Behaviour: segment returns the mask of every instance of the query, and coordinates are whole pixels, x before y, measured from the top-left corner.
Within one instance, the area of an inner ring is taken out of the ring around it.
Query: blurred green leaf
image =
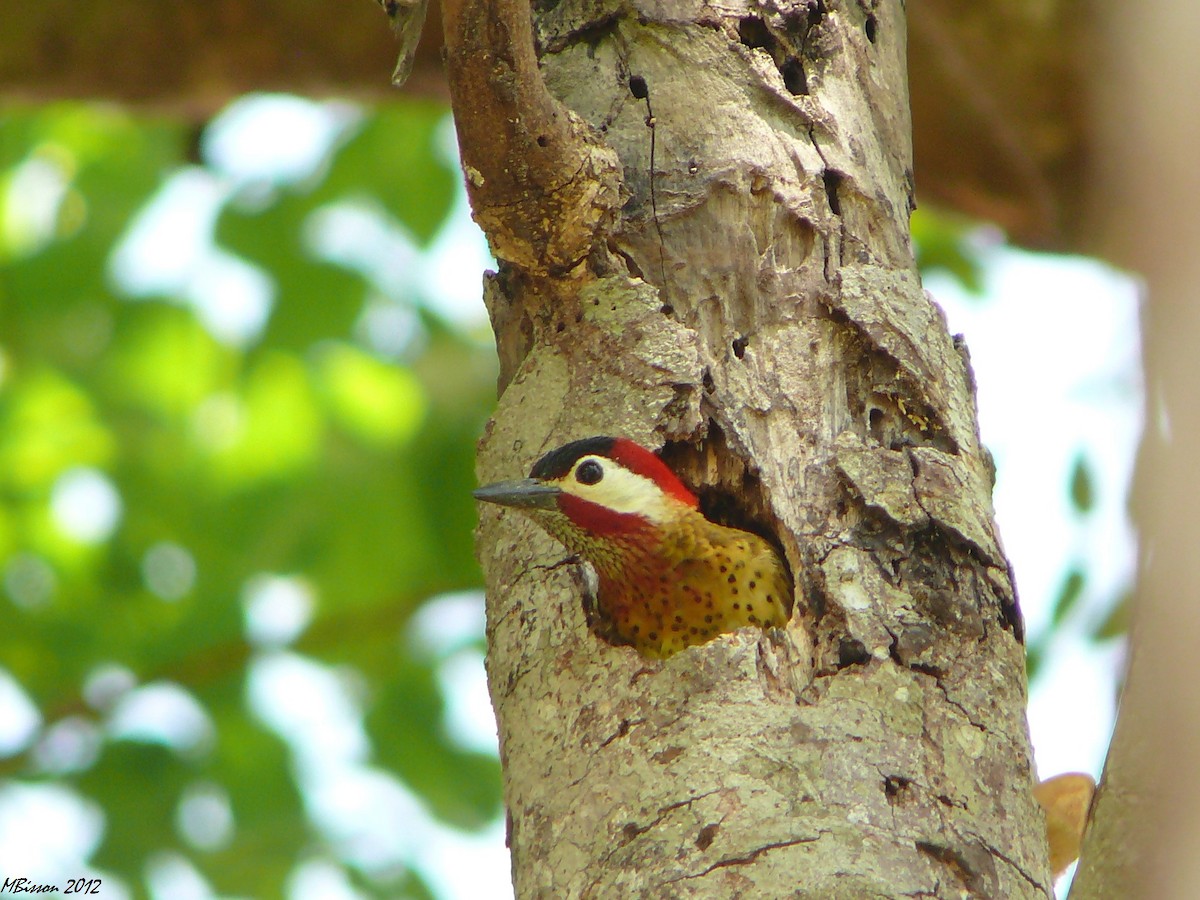
[[[1090,468],[1084,456],[1080,454],[1076,459],[1070,479],[1070,496],[1072,504],[1079,513],[1086,514],[1092,510],[1094,505],[1094,483]]]
[[[115,450],[112,435],[100,420],[94,404],[87,394],[55,370],[38,367],[15,379],[0,396],[0,483],[19,493],[47,489],[56,477],[70,467],[83,465],[102,466],[110,461]]]
[[[1115,600],[1105,617],[1093,632],[1093,638],[1097,641],[1105,641],[1124,636],[1128,633],[1131,617],[1132,591],[1126,591]]]
[[[1027,680],[1031,683],[1035,681],[1040,674],[1044,663],[1046,648],[1046,639],[1049,635],[1044,635],[1040,640],[1031,640],[1026,646],[1026,668]]]
[[[1057,627],[1062,623],[1074,608],[1082,595],[1087,581],[1084,572],[1077,568],[1072,568],[1062,583],[1052,608],[1052,624]]]
[[[983,293],[982,267],[978,254],[970,242],[971,231],[978,228],[978,223],[970,222],[952,214],[931,210],[921,207],[913,212],[910,218],[910,225],[918,268],[923,272],[934,270],[943,270],[954,276],[969,293],[979,295]]]
[[[333,417],[350,432],[367,443],[385,447],[407,442],[414,436],[424,418],[429,405],[422,384],[411,371],[393,364],[386,364],[347,344],[332,344],[321,348],[318,368],[322,389]]]

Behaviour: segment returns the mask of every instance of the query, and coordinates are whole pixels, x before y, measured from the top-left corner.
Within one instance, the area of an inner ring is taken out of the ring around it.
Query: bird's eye
[[[577,467],[575,474],[576,480],[580,483],[586,485],[593,485],[599,482],[603,478],[604,472],[600,463],[594,460],[586,460]]]

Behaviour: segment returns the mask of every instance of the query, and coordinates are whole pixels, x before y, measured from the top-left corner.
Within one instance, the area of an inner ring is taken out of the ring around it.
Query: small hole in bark
[[[663,304],[660,308],[661,313],[667,316],[672,316],[674,313],[674,308],[669,304]]]
[[[715,391],[715,383],[710,372],[706,371],[704,374],[702,382],[705,392],[710,394]]]
[[[745,16],[740,19],[738,26],[739,40],[745,46],[752,49],[764,49],[772,53],[777,42],[761,18],[754,16]]]
[[[889,775],[884,780],[884,788],[886,796],[891,800],[907,789],[911,783],[911,779],[896,775]]]
[[[869,14],[866,18],[864,28],[867,39],[872,43],[875,43],[877,38],[877,20],[875,14]]]
[[[719,829],[719,824],[711,823],[704,826],[700,831],[696,839],[695,843],[698,849],[702,851],[707,850],[712,843]]]
[[[844,668],[854,665],[865,664],[871,657],[864,644],[857,640],[843,639],[839,645],[839,668]]]
[[[914,454],[907,454],[911,471],[914,477],[920,476],[920,463]]]
[[[629,80],[629,88],[632,96],[636,99],[643,100],[648,98],[648,85],[644,77],[637,75],[632,75]]]
[[[809,91],[807,80],[802,61],[799,57],[791,56],[779,67],[785,86],[793,95],[807,95]]]
[[[545,135],[539,135],[536,140],[539,147],[545,148],[549,142],[549,138]]]
[[[744,337],[737,337],[732,343],[732,349],[735,356],[739,359],[743,359],[748,342],[748,339]]]
[[[559,321],[556,326],[556,333],[562,333],[565,329],[566,326],[564,322]]]
[[[883,444],[883,427],[885,416],[884,411],[876,407],[870,409],[868,416],[869,430],[871,435],[878,443]]]
[[[839,188],[843,178],[841,174],[827,168],[823,174],[823,178],[829,206],[832,213],[837,216],[841,216],[841,206],[838,194]]]

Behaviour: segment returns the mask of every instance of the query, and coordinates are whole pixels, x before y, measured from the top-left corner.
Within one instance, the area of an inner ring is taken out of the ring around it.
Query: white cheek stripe
[[[576,481],[572,472],[561,486],[565,491],[618,512],[638,514],[657,524],[667,520],[670,510],[668,497],[653,480],[625,469],[609,460],[597,457],[587,457],[584,459],[594,459],[603,466],[604,476],[601,481],[593,485],[585,485]]]

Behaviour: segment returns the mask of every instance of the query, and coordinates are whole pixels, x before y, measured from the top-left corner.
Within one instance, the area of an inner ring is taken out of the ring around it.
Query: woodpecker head
[[[487,485],[473,492],[477,499],[518,509],[532,518],[570,550],[594,565],[598,576],[596,632],[611,642],[630,644],[647,656],[663,657],[745,626],[764,628],[784,625],[792,604],[792,580],[777,553],[762,537],[711,522],[700,512],[697,498],[655,454],[624,438],[595,437],[572,442],[546,454],[533,465],[529,478]]]
[[[606,543],[649,538],[686,511],[698,509],[698,500],[654,453],[625,438],[600,436],[574,441],[544,455],[532,467],[529,478],[490,484],[473,492],[476,499],[518,509],[530,516],[571,550],[601,566],[605,560],[596,556]]]

